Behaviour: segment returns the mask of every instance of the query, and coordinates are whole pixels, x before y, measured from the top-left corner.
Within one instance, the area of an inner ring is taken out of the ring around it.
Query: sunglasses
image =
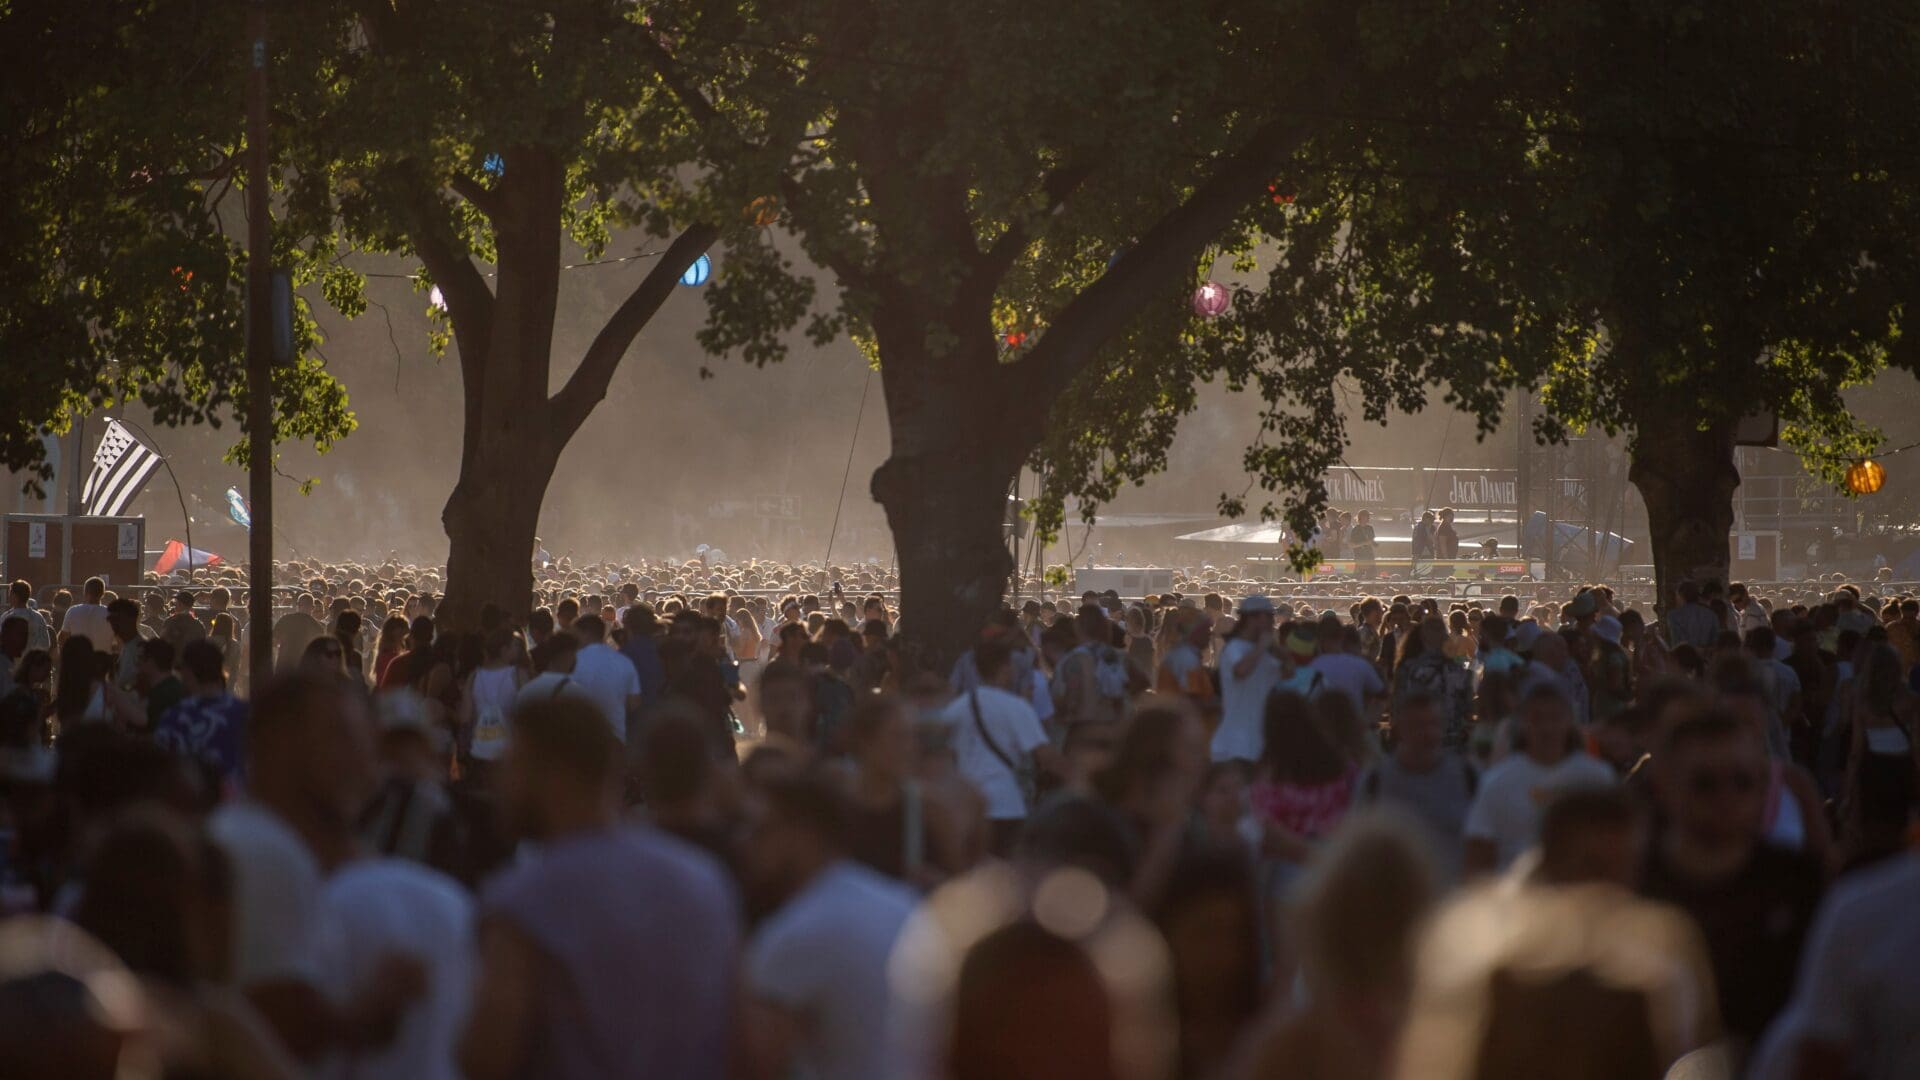
[[[1728,792],[1740,795],[1750,794],[1759,788],[1760,780],[1750,769],[1699,769],[1690,773],[1686,780],[1688,792],[1697,797],[1712,797]]]

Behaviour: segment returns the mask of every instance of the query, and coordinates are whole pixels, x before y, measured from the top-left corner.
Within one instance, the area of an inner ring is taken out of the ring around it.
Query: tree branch
[[[474,178],[463,173],[455,173],[451,178],[448,186],[455,193],[478,209],[491,220],[497,219],[501,203],[497,193],[489,189]]]
[[[1265,123],[1176,209],[1163,217],[1099,279],[1080,293],[1058,314],[1025,359],[1005,370],[1016,383],[1012,398],[1027,415],[1023,420],[1043,419],[1052,404],[1109,339],[1172,278],[1179,274],[1259,196],[1275,171],[1308,136],[1311,120],[1293,114]]]
[[[1014,222],[981,257],[974,269],[975,280],[997,289],[998,283],[1019,256],[1032,242],[1032,232],[1019,222]],[[1062,166],[1050,171],[1042,180],[1040,188],[1047,200],[1046,215],[1057,211],[1071,194],[1094,173],[1094,162],[1088,161]]]
[[[644,32],[637,35],[640,50],[672,94],[701,126],[712,127],[723,127],[738,140],[738,135],[727,120],[686,75],[681,65],[658,39],[654,33]]]
[[[814,245],[809,255],[830,270],[845,288],[871,288],[872,279],[866,268],[852,257],[849,250],[851,245],[841,245],[831,240],[822,240]],[[805,188],[797,177],[789,174],[779,178],[781,196],[799,219],[805,220],[808,215],[802,208],[811,201]]]
[[[589,346],[581,362],[558,393],[551,398],[553,423],[556,435],[562,444],[575,432],[595,406],[605,398],[612,376],[631,344],[664,303],[685,271],[719,238],[719,227],[703,223],[689,226],[673,241],[658,263],[612,315]]]
[[[435,194],[416,184],[416,190],[401,201],[411,225],[407,232],[414,248],[446,303],[465,374],[476,372],[492,332],[495,299],[484,278],[470,258],[456,248],[456,242]],[[469,396],[477,394],[477,386],[468,386]]]

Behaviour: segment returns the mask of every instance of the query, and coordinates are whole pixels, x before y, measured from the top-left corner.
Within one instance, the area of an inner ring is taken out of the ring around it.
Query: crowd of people
[[[1322,608],[1314,594],[1221,590],[1009,603],[948,663],[911,646],[884,567],[552,563],[537,568],[533,611],[484,610],[471,627],[438,620],[439,572],[397,565],[286,565],[273,679],[242,694],[244,579],[233,572],[119,597],[96,579],[42,609],[20,581],[0,617],[0,1076],[705,1077],[1913,1077],[1920,1066],[1920,933],[1903,906],[1920,902],[1920,855],[1909,853],[1920,663],[1920,598],[1835,582],[1756,595],[1739,584],[1684,581],[1656,613],[1596,585],[1476,600],[1377,594]]]

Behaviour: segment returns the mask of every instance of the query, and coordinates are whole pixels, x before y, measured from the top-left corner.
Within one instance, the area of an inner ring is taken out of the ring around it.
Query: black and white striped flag
[[[116,516],[121,514],[143,487],[149,476],[161,461],[160,456],[137,439],[116,420],[109,419],[104,437],[93,458],[93,467],[83,486],[82,499],[84,513],[93,516]]]

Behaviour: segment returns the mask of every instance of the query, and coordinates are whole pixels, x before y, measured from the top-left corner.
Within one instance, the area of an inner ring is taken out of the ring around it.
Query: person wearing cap
[[[1568,604],[1566,614],[1568,623],[1584,631],[1591,627],[1599,611],[1599,597],[1592,589],[1582,589]]]
[[[1262,755],[1265,701],[1283,675],[1282,663],[1274,651],[1274,605],[1268,597],[1258,594],[1241,600],[1237,613],[1238,620],[1220,650],[1219,669],[1223,715],[1211,742],[1211,756],[1214,761],[1240,760],[1257,763]]]

